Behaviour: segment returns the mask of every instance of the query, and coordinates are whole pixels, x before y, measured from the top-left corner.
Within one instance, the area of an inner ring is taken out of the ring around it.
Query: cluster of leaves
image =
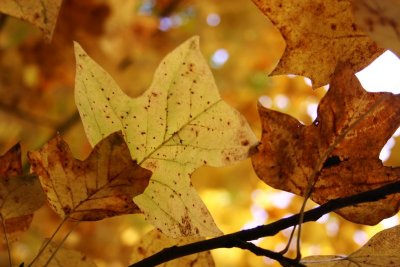
[[[88,138],[93,150],[84,162],[74,158],[67,144],[58,135],[39,150],[27,153],[31,168],[30,174],[23,174],[20,147],[16,145],[0,158],[0,217],[7,243],[11,242],[28,229],[34,212],[44,204],[46,198],[50,206],[63,220],[56,233],[66,221],[74,221],[74,226],[58,245],[48,238],[30,266],[94,266],[93,262],[77,252],[63,249],[62,244],[80,221],[95,221],[118,215],[140,213],[157,229],[147,234],[135,248],[134,266],[149,266],[187,255],[222,247],[238,247],[276,260],[283,265],[316,266],[370,266],[378,263],[385,266],[395,266],[399,259],[397,254],[398,226],[382,232],[369,241],[364,247],[347,257],[327,256],[290,259],[283,254],[266,250],[247,242],[316,218],[304,211],[305,202],[310,198],[319,204],[334,205],[331,209],[321,211],[318,216],[334,210],[348,220],[356,223],[373,225],[399,211],[398,168],[384,167],[378,157],[379,151],[400,124],[400,97],[389,93],[366,93],[353,74],[369,64],[387,48],[395,52],[399,51],[396,17],[392,6],[399,9],[400,3],[383,4],[377,1],[318,1],[252,0],[273,23],[285,39],[286,49],[278,65],[271,75],[294,74],[306,76],[312,80],[314,89],[330,83],[330,89],[319,105],[317,118],[312,125],[306,126],[290,116],[258,105],[259,114],[262,124],[262,135],[260,143],[242,115],[222,100],[210,70],[200,51],[198,36],[189,39],[164,58],[155,73],[152,84],[141,96],[133,99],[126,95],[106,71],[90,58],[77,42],[74,46],[76,62],[75,101]],[[223,236],[190,180],[191,174],[202,165],[220,167],[243,160],[250,157],[260,179],[270,186],[306,197],[299,216],[262,227]],[[27,3],[16,0],[0,3],[0,11],[34,23],[50,41],[62,1],[44,1]],[[214,266],[211,254],[206,252],[172,261],[171,266]],[[365,199],[363,192],[386,189],[388,185],[394,190]],[[172,248],[150,257],[154,253],[168,246]]]

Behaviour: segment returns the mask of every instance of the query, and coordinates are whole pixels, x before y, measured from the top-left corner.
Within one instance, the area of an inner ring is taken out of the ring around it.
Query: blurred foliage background
[[[75,65],[73,51],[73,41],[78,41],[88,53],[111,74],[123,90],[132,97],[140,95],[150,84],[154,70],[165,55],[192,35],[200,35],[202,52],[209,62],[223,98],[245,116],[256,133],[260,136],[260,125],[256,108],[258,100],[264,105],[294,116],[306,124],[310,124],[315,117],[318,103],[329,87],[312,90],[308,79],[295,76],[268,77],[283,52],[285,44],[279,33],[250,0],[233,1],[225,0],[125,0],[64,0],[52,42],[47,44],[40,32],[31,25],[8,16],[0,15],[0,153],[4,152],[17,142],[21,142],[24,152],[37,149],[58,132],[66,139],[77,157],[85,158],[91,149],[88,143],[74,103],[73,91],[74,87]],[[274,221],[299,211],[302,199],[285,192],[272,189],[260,181],[253,172],[250,159],[237,165],[223,168],[203,167],[194,174],[192,180],[221,230],[227,233]],[[82,222],[66,241],[65,246],[77,249],[94,259],[99,266],[123,267],[130,263],[132,248],[144,234],[153,228],[139,214],[108,219],[98,222]],[[366,227],[347,222],[334,214],[329,214],[315,223],[305,223],[302,239],[302,251],[304,256],[315,254],[348,254],[363,244],[376,232],[399,223],[396,216],[374,227]],[[44,207],[35,214],[32,227],[12,248],[14,262],[29,262],[37,252],[44,237],[49,237],[61,221],[49,208]],[[212,252],[218,267],[243,266],[278,266],[274,262],[238,249],[220,249]],[[275,236],[255,241],[263,247],[278,251],[284,248],[291,231],[287,230]],[[399,163],[400,142],[393,140],[394,146],[386,164],[393,166]],[[6,262],[8,257],[3,243],[0,253],[0,262]],[[308,208],[315,206],[310,202]]]

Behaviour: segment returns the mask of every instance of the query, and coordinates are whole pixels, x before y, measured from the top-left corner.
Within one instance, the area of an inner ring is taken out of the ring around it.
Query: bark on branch
[[[180,246],[174,246],[166,248],[155,254],[136,263],[129,265],[129,267],[144,267],[155,266],[174,259],[197,253],[211,250],[219,248],[229,248],[236,247],[249,250],[258,255],[266,256],[278,261],[284,266],[290,266],[289,263],[296,267],[296,262],[278,253],[249,245],[245,245],[248,241],[255,240],[262,237],[273,236],[279,232],[287,228],[295,225],[299,223],[300,213],[289,217],[284,218],[269,224],[260,226],[250,229],[240,231],[210,239]],[[361,203],[377,201],[391,194],[400,193],[400,181],[375,189],[351,196],[332,200],[314,209],[304,212],[304,218],[303,222],[308,222],[315,221],[324,215],[335,210]]]

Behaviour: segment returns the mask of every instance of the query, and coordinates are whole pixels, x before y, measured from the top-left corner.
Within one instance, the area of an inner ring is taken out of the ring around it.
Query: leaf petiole
[[[54,238],[55,236],[68,219],[69,218],[68,214],[60,223],[59,225],[52,235],[45,243],[39,251],[38,253],[32,261],[28,266],[29,267],[31,267],[34,263],[40,256],[45,250],[46,248]]]
[[[61,242],[58,245],[55,250],[47,261],[45,265],[42,267],[47,267],[58,251],[62,246],[63,244],[69,236],[76,228],[78,225],[80,221],[76,221],[74,225],[73,226],[65,236]]]
[[[9,266],[12,267],[12,261],[10,247],[10,243],[7,236],[5,221],[1,213],[0,215],[0,219],[2,223],[2,226],[4,234],[4,238],[6,242],[7,251],[8,255],[9,262]]]

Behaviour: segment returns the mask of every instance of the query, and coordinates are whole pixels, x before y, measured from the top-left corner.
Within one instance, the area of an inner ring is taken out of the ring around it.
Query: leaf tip
[[[74,41],[73,43],[74,45],[74,49],[76,61],[78,61],[79,58],[82,58],[88,55],[86,53],[80,44],[78,42]]]
[[[187,44],[188,43],[190,48],[193,49],[198,49],[200,46],[200,37],[197,35],[194,36],[187,40]]]

